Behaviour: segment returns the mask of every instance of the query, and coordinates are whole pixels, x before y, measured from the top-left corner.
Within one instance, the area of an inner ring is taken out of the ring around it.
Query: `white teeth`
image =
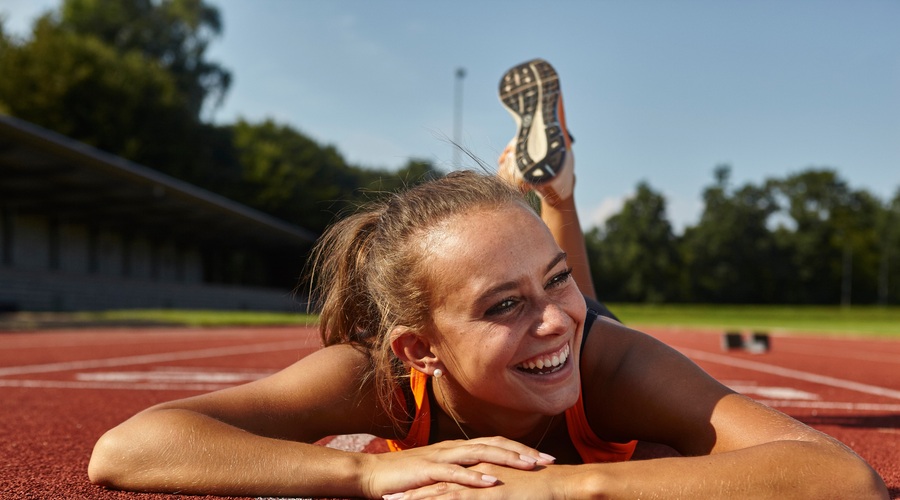
[[[569,347],[567,344],[561,351],[550,356],[527,361],[519,365],[519,367],[528,370],[540,370],[544,368],[559,367],[567,361],[570,351]]]

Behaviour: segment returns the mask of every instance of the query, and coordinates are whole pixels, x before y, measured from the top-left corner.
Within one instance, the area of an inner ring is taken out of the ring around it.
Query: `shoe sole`
[[[560,90],[558,76],[553,67],[544,60],[537,59],[513,67],[502,77],[499,86],[499,94],[501,102],[512,114],[518,126],[515,148],[516,166],[526,181],[531,184],[540,184],[548,182],[555,178],[563,167],[568,148],[565,128],[560,122],[559,111]]]

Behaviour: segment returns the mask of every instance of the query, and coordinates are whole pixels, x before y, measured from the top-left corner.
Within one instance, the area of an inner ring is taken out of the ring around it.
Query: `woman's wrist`
[[[292,467],[291,477],[295,479],[287,488],[290,496],[341,498],[372,498],[371,492],[367,490],[369,479],[372,479],[373,462],[378,455],[333,449],[316,445],[303,444],[304,447],[312,446],[319,449],[320,453],[309,454],[307,449],[298,454],[297,461]]]
[[[348,475],[346,484],[351,485],[356,485],[355,490],[348,495],[349,497],[370,498],[380,498],[383,493],[376,492],[375,479],[377,476],[377,467],[379,459],[379,454],[355,453],[348,453],[348,457],[349,462],[345,470]]]
[[[571,466],[578,471],[571,475],[567,475],[563,476],[563,485],[561,489],[564,493],[563,497],[567,500],[586,499],[606,499],[613,498],[610,487],[612,483],[611,478],[604,464],[588,464],[584,465]]]
[[[536,190],[540,195],[542,215],[548,211],[556,211],[575,210],[574,194],[564,199],[559,198],[553,191],[544,193],[537,189]]]

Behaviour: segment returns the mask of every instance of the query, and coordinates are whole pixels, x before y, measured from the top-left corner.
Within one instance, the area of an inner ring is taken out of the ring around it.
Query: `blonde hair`
[[[422,331],[430,322],[429,278],[419,243],[428,231],[449,218],[476,210],[499,208],[511,204],[528,205],[521,193],[495,176],[471,171],[457,171],[439,179],[426,182],[399,193],[391,194],[332,225],[319,240],[313,251],[309,275],[312,285],[311,302],[320,307],[320,332],[324,345],[351,344],[364,350],[369,356],[371,368],[365,378],[373,377],[379,401],[393,418],[392,406],[401,379],[409,375],[392,352],[390,334],[399,325]]]

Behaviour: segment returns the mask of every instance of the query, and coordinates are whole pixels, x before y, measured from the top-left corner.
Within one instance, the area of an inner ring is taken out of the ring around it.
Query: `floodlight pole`
[[[467,71],[462,67],[458,67],[455,72],[454,114],[453,161],[452,169],[456,169],[460,168],[460,149],[462,142],[462,113],[463,91],[463,80]]]

